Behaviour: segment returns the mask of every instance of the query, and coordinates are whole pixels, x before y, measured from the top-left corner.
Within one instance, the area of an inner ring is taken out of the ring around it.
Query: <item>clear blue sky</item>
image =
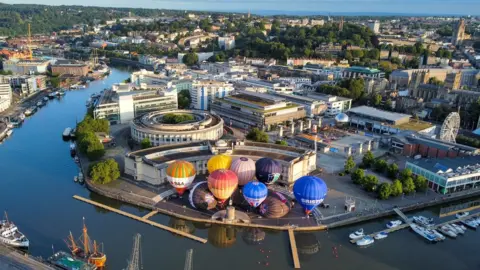
[[[480,14],[480,0],[134,0],[104,0],[100,1],[96,0],[69,1],[65,0],[3,0],[2,2],[11,4],[18,3],[29,3],[53,5],[81,5],[123,7],[161,8],[170,9],[209,10],[237,11],[260,10],[297,11],[340,12],[377,12],[400,13],[443,14],[454,14],[475,15]]]

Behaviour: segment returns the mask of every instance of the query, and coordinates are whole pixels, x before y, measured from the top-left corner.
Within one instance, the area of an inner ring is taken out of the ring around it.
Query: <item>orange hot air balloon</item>
[[[194,179],[196,175],[195,167],[192,163],[182,160],[177,160],[169,165],[166,170],[167,178],[169,182],[177,191],[181,196],[186,189],[190,186]]]
[[[238,186],[238,177],[233,171],[222,169],[212,172],[208,178],[208,188],[217,199],[221,202],[223,202],[229,198]]]
[[[232,161],[232,159],[230,156],[221,154],[220,155],[212,156],[207,163],[207,168],[209,173],[211,173],[217,170],[222,169],[229,169],[231,165]]]

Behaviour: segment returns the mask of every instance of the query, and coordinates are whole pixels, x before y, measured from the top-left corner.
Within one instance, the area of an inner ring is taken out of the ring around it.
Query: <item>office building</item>
[[[14,74],[27,75],[39,74],[43,74],[47,72],[47,68],[49,64],[49,61],[36,59],[35,60],[19,59],[11,59],[3,61],[3,71],[10,71]]]
[[[406,125],[410,122],[411,115],[397,113],[380,110],[372,107],[364,106],[358,106],[350,109],[347,113],[350,119],[350,125],[362,130],[371,131],[371,132],[383,134],[384,133],[389,133],[394,134],[399,132],[404,129]]]
[[[351,107],[352,101],[353,100],[349,98],[339,97],[340,96],[327,95],[314,92],[309,92],[307,96],[310,98],[317,100],[322,101],[326,104],[326,109],[324,113],[325,116],[332,117],[337,115],[340,113],[348,111]]]
[[[230,95],[234,90],[234,86],[230,83],[221,81],[203,80],[193,80],[191,90],[190,88],[191,108],[199,110],[210,110],[210,104],[217,98],[222,98]]]
[[[453,30],[452,40],[452,44],[456,46],[461,44],[465,38],[465,20],[462,18],[454,25]]]
[[[12,102],[12,91],[11,87],[9,83],[0,83],[0,112],[2,112],[8,109],[10,106]]]
[[[74,61],[64,60],[57,60],[54,65],[53,63],[51,66],[52,74],[60,76],[65,74],[77,76],[85,76],[88,74],[89,68],[87,64]]]
[[[295,85],[288,82],[282,81],[276,81],[262,80],[249,78],[244,80],[239,82],[239,83],[252,87],[262,87],[267,89],[267,92],[272,93],[292,93],[295,89]]]
[[[223,50],[230,50],[235,48],[235,36],[229,36],[227,37],[218,37],[218,46]]]
[[[0,83],[9,83],[12,89],[17,92],[22,96],[29,96],[34,94],[38,91],[46,90],[46,75],[0,75]]]
[[[343,72],[343,77],[346,78],[357,78],[361,77],[376,78],[385,78],[385,72],[381,71],[377,69],[361,67],[355,66],[351,66],[353,67],[345,68]]]
[[[322,115],[326,112],[327,108],[326,102],[325,101],[312,98],[306,96],[302,96],[290,94],[278,93],[273,94],[282,98],[285,98],[285,100],[299,105],[302,105],[305,109],[306,116],[312,118],[316,115]]]
[[[274,124],[279,124],[287,121],[300,119],[306,116],[305,110],[304,106],[289,102],[284,98],[276,96],[246,91],[238,91],[238,93],[221,99],[216,99],[211,105],[211,110],[215,112],[224,119],[226,124],[244,129],[249,129],[255,127],[262,129],[267,128]]]
[[[372,20],[368,22],[368,26],[375,34],[379,34],[380,32],[380,22],[377,20]]]

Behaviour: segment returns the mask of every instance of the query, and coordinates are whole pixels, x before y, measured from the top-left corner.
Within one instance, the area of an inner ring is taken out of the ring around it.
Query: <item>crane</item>
[[[143,269],[143,267],[141,257],[141,247],[140,245],[141,235],[137,233],[134,237],[134,241],[132,251],[131,257],[128,263],[127,269],[125,270],[138,270]]]
[[[30,23],[28,23],[27,40],[27,50],[28,52],[27,59],[31,59],[33,58],[32,54],[31,43],[31,27]]]

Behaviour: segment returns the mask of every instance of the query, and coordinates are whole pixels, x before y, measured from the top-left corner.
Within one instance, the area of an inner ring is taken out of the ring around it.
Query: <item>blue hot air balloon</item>
[[[260,182],[248,182],[243,188],[243,195],[245,199],[251,206],[256,207],[257,207],[264,201],[268,194],[268,189],[265,184],[264,184]]]
[[[270,158],[262,158],[258,160],[257,160],[255,164],[256,170],[256,176],[257,180],[268,185],[272,184],[278,180],[282,171],[281,165],[276,161]]]
[[[293,192],[296,199],[304,209],[307,214],[308,214],[317,206],[322,203],[327,194],[328,189],[324,181],[318,177],[310,176],[304,176],[295,181],[293,188]]]

